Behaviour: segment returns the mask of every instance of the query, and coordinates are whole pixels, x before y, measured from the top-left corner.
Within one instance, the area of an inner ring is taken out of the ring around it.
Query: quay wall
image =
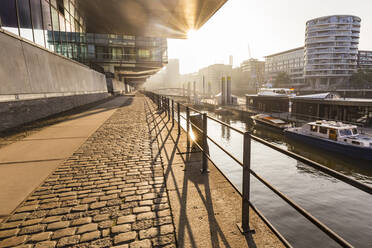
[[[106,79],[105,75],[95,71],[86,66],[67,58],[49,51],[19,37],[0,29],[0,131],[11,128],[42,118],[108,97]]]

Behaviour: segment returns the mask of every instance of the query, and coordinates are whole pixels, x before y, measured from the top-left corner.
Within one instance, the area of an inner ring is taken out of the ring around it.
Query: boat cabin
[[[308,135],[326,139],[340,142],[345,143],[356,146],[372,147],[372,141],[370,138],[362,137],[358,137],[360,136],[357,129],[357,126],[353,125],[345,124],[340,122],[328,121],[317,121],[306,124],[307,128],[304,129]]]

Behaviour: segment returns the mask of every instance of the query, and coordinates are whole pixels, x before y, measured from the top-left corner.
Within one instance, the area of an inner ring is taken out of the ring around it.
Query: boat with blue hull
[[[347,156],[365,160],[372,161],[372,137],[360,134],[357,129],[358,126],[346,124],[340,122],[328,121],[317,121],[308,123],[301,127],[289,128],[285,130],[285,135],[290,138],[312,145],[319,147],[326,150],[342,154]]]

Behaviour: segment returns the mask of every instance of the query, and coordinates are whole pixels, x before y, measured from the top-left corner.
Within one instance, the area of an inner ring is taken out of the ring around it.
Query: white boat
[[[258,114],[250,117],[252,118],[254,124],[256,125],[260,125],[273,128],[275,129],[284,130],[284,129],[292,127],[293,126],[289,123],[281,119],[272,117],[272,116],[265,114]]]
[[[329,150],[360,159],[372,160],[372,137],[360,134],[356,125],[345,124],[341,122],[329,121],[322,120],[307,123],[301,127],[291,128],[286,129],[285,132],[286,136]]]

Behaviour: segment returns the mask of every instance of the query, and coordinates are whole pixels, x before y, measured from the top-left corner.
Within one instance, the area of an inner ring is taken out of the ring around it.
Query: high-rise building
[[[319,87],[326,86],[344,84],[348,81],[352,73],[356,71],[360,28],[361,19],[359,17],[347,15],[335,15],[316,18],[306,22],[305,47],[304,51],[305,59],[304,75],[306,82],[313,86]]]
[[[275,80],[278,73],[283,72],[287,73],[290,78],[291,78],[291,82],[288,82],[288,86],[298,86],[303,84],[304,80],[303,74],[304,66],[304,47],[297,48],[270,55],[265,56],[265,76],[266,82],[274,85]]]
[[[358,69],[363,69],[372,70],[372,51],[360,50],[358,52]]]

